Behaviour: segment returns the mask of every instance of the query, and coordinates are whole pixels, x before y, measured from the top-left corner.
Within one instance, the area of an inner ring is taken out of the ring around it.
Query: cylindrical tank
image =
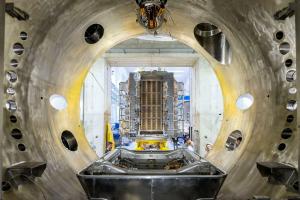
[[[4,80],[4,88],[11,87],[15,89],[15,95],[5,94],[5,102],[9,103],[11,109],[4,109],[3,154],[2,160],[3,170],[21,161],[47,162],[47,167],[41,178],[36,179],[33,184],[23,184],[17,189],[12,187],[4,192],[4,199],[18,200],[47,199],[87,199],[75,174],[98,158],[86,140],[80,120],[79,108],[80,90],[87,72],[96,59],[107,50],[118,43],[146,32],[136,21],[136,1],[102,0],[13,0],[14,5],[28,14],[30,19],[21,21],[6,14],[5,45],[5,72],[11,72],[12,68],[10,64],[12,59],[18,60],[18,66],[13,69],[18,78],[13,82]],[[260,174],[256,167],[256,162],[266,161],[283,162],[297,167],[298,137],[295,133],[296,129],[296,109],[287,109],[292,101],[295,105],[296,95],[288,92],[295,84],[294,78],[286,77],[288,71],[295,68],[295,25],[293,16],[284,20],[275,20],[273,16],[277,11],[289,5],[289,0],[271,0],[267,1],[255,0],[248,1],[240,0],[170,0],[166,6],[170,19],[161,29],[188,45],[204,56],[212,65],[221,85],[224,101],[224,120],[216,142],[207,157],[210,162],[229,173],[219,195],[220,199],[237,200],[250,198],[255,195],[269,196],[273,199],[282,199],[290,195],[285,186],[269,184]],[[195,27],[201,23],[211,23],[218,27],[226,37],[232,51],[231,63],[221,64],[199,44],[194,34]],[[237,149],[229,152],[225,146],[228,136],[238,129],[242,134],[243,140]],[[49,104],[49,97],[54,94],[62,95],[68,104],[65,110],[56,110]],[[251,94],[254,100],[253,104],[248,110],[241,110],[236,107],[238,97],[247,93]],[[95,40],[86,41],[84,36],[87,29],[94,24],[99,24],[104,30],[93,39],[101,39],[92,45]],[[61,136],[64,131],[70,132],[77,142],[77,148],[68,148]],[[16,139],[11,136],[11,131],[17,127],[24,136],[20,139]],[[286,128],[290,128],[293,133],[288,139],[281,138],[281,132]],[[27,37],[24,41],[20,36],[21,32],[27,33]],[[14,51],[15,46],[24,47],[21,51]],[[282,32],[283,37],[277,37],[278,30]],[[294,117],[292,121],[286,119],[289,115]],[[4,185],[10,181],[4,179]]]

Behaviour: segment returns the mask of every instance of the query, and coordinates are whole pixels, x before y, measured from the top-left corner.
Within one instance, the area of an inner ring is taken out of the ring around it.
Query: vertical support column
[[[0,115],[0,182],[1,186],[0,195],[0,199],[2,199],[2,157],[3,151],[2,147],[3,135],[3,109],[4,101],[3,97],[4,89],[3,85],[4,69],[4,43],[5,23],[5,0],[0,0],[0,82],[1,86],[0,97],[1,107],[2,111]]]
[[[296,0],[295,3],[295,24],[296,28],[295,32],[296,40],[296,63],[297,77],[296,86],[298,91],[297,94],[297,101],[298,105],[297,114],[297,129],[299,145],[298,154],[298,174],[300,174],[300,108],[299,110],[300,94],[299,92],[300,88],[300,0]],[[299,177],[299,183],[300,181],[300,175]],[[299,190],[300,192],[300,189]]]

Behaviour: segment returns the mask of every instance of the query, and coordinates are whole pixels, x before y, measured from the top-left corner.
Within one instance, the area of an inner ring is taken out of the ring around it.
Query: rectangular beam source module
[[[170,137],[176,137],[184,133],[184,113],[183,109],[184,105],[184,93],[184,84],[175,80],[174,75],[175,74],[164,71],[142,71],[140,72],[130,73],[127,81],[120,83],[120,122],[123,133],[138,136],[168,135]]]

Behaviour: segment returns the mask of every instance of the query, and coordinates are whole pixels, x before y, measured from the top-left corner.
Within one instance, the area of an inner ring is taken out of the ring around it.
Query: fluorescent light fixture
[[[164,42],[177,41],[176,39],[168,35],[158,34],[160,35],[145,34],[146,35],[141,35],[137,37],[137,38],[141,40],[154,41],[160,41]]]

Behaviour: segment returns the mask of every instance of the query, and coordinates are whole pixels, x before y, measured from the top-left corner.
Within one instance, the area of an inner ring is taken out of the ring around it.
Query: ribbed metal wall
[[[163,96],[162,92],[163,88],[163,82],[159,80],[148,80],[144,81],[141,81],[141,88],[140,92],[141,100],[141,131],[154,132],[161,132],[163,129]]]

